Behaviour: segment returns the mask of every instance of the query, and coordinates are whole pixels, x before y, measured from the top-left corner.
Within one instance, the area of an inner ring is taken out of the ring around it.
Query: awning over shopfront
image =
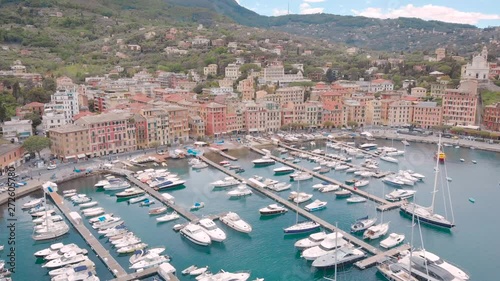
[[[71,156],[66,156],[65,159],[67,160],[76,158],[76,156],[74,155],[69,155]]]
[[[76,156],[80,159],[84,158],[87,156],[84,154],[79,154]]]

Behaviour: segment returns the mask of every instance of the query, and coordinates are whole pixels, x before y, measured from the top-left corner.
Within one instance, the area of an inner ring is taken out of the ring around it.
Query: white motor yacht
[[[378,265],[377,268],[378,272],[384,276],[387,280],[394,281],[417,281],[419,280],[412,276],[411,275],[409,271],[409,268],[397,262],[389,260]]]
[[[290,189],[291,188],[291,184],[283,182],[281,182],[271,185],[269,185],[266,187],[274,191],[279,192]]]
[[[249,279],[250,278],[250,274],[246,272],[232,273],[221,270],[222,271],[218,273],[213,275],[200,278],[198,281],[245,281]]]
[[[311,194],[309,194],[302,192],[297,193],[299,192],[292,191],[289,196],[288,199],[293,201],[294,202],[299,204],[307,201],[311,199],[314,196]]]
[[[265,179],[262,183],[267,186],[273,185],[279,183],[279,181],[272,179],[269,178]]]
[[[148,254],[145,256],[139,261],[135,263],[131,266],[128,268],[136,270],[143,269],[144,269],[156,266],[162,263],[167,262],[170,260],[165,256],[154,254]]]
[[[156,220],[158,222],[166,222],[178,219],[180,218],[180,215],[176,213],[178,212],[173,211],[172,213],[164,215],[164,216],[157,217]]]
[[[22,205],[22,209],[29,209],[39,205],[43,203],[44,201],[44,199],[42,198],[37,198],[39,199],[34,199],[27,202]]]
[[[48,240],[56,238],[61,236],[69,232],[70,229],[69,226],[65,223],[58,225],[58,227],[51,227],[39,230],[36,230],[36,233],[31,237],[35,240],[39,241],[44,240]]]
[[[358,232],[363,231],[374,225],[377,220],[377,218],[370,218],[368,216],[361,218],[357,219],[355,223],[351,225],[351,232],[354,233]]]
[[[97,182],[94,186],[94,187],[99,188],[103,188],[104,186],[109,184],[109,181],[107,180],[101,180]]]
[[[104,188],[102,189],[111,191],[112,190],[119,190],[128,188],[131,186],[129,182],[125,180],[118,178],[114,179],[108,181],[110,182],[102,187]]]
[[[89,269],[81,267],[76,269],[73,273],[68,273],[55,276],[50,280],[53,281],[71,281],[75,280],[92,281],[97,281],[101,280],[95,275],[95,270],[93,269]]]
[[[239,217],[239,215],[233,212],[229,212],[225,215],[220,217],[219,220],[231,228],[237,231],[244,233],[249,233],[253,230],[252,229],[251,225],[246,222]]]
[[[118,199],[123,199],[136,197],[141,195],[145,193],[146,192],[138,188],[132,187],[134,188],[128,188],[121,192],[115,194]]]
[[[128,202],[131,204],[133,204],[141,202],[149,199],[148,195],[144,195],[142,196],[136,197],[129,200]]]
[[[34,256],[38,258],[39,257],[44,257],[51,254],[56,252],[64,246],[64,244],[62,243],[55,243],[51,245],[50,246],[50,247],[43,249],[34,253]]]
[[[51,270],[48,272],[49,276],[56,276],[64,274],[70,275],[71,273],[83,270],[92,270],[95,268],[95,264],[90,260],[89,259],[85,259],[84,261],[74,264],[68,265],[67,266],[56,269]]]
[[[132,253],[136,251],[137,250],[143,249],[147,247],[148,245],[145,243],[139,243],[137,244],[131,245],[124,247],[118,249],[117,252],[120,254],[128,253]]]
[[[399,163],[399,160],[395,158],[388,156],[384,156],[380,157],[380,159],[386,161],[386,162],[395,163]]]
[[[417,250],[415,251],[406,253],[398,262],[408,268],[410,267],[410,260],[411,262],[411,274],[420,279],[437,280],[462,281],[466,281],[470,279],[469,275],[459,268],[442,259],[437,255],[425,250]]]
[[[333,184],[330,184],[326,185],[319,189],[319,191],[323,193],[332,192],[337,190],[341,187],[339,185]]]
[[[149,255],[154,255],[158,256],[159,255],[165,251],[165,248],[163,247],[159,247],[155,248],[152,248],[146,251],[144,249],[138,250],[135,252],[134,253],[129,259],[130,264],[134,264],[140,261]]]
[[[314,177],[311,174],[303,172],[302,172],[297,175],[293,177],[292,176],[293,181],[304,181],[312,179]]]
[[[335,232],[326,235],[325,239],[318,245],[310,248],[303,251],[301,257],[307,260],[314,260],[321,256],[322,256],[340,247],[347,245],[349,242],[346,241],[341,233],[335,233]]]
[[[383,223],[369,227],[370,228],[366,229],[363,235],[363,239],[376,239],[387,234],[387,233],[389,229],[389,222],[385,223]]]
[[[389,249],[396,246],[404,241],[405,237],[405,235],[403,234],[391,233],[388,237],[380,242],[380,246],[384,248]]]
[[[198,224],[200,225],[203,230],[204,231],[209,235],[211,240],[213,241],[220,242],[224,241],[226,238],[226,234],[219,228],[217,226],[214,222],[214,221],[208,218],[204,218],[200,220],[199,220]]]
[[[312,266],[316,268],[329,268],[342,265],[349,264],[353,263],[366,257],[366,253],[357,248],[356,248],[351,245],[346,245],[330,252],[320,257],[313,261]]]
[[[52,260],[44,264],[42,267],[47,268],[56,268],[64,266],[70,264],[72,264],[84,261],[87,257],[82,254],[75,254],[70,252],[65,254],[64,255],[64,256],[60,258]]]
[[[263,215],[274,215],[286,213],[288,210],[283,206],[276,204],[271,204],[266,207],[259,209],[260,214]]]
[[[84,254],[84,255],[88,253],[89,252],[85,249],[80,248],[79,246],[73,243],[66,245],[61,248],[58,250],[44,257],[45,260],[51,260],[58,259],[62,257],[66,254],[69,253],[80,254]]]
[[[222,180],[219,180],[212,183],[210,184],[214,187],[212,188],[227,188],[239,185],[241,182],[232,177],[227,177]]]
[[[139,238],[135,236],[128,236],[121,239],[112,241],[111,243],[117,248],[121,248],[137,244],[143,241]]]
[[[295,172],[295,169],[292,168],[287,166],[284,166],[279,168],[273,169],[273,172],[277,175],[279,175],[291,173]]]
[[[275,160],[274,160],[268,156],[265,156],[260,159],[253,160],[252,162],[254,165],[255,166],[264,166],[273,165],[275,164]]]
[[[369,184],[369,180],[357,180],[354,184],[355,187],[363,187],[368,185]]]
[[[245,196],[250,195],[252,194],[252,190],[249,189],[246,185],[247,184],[240,184],[236,189],[232,190],[227,193],[230,197],[241,197]]]
[[[316,246],[319,246],[322,241],[328,236],[325,232],[317,232],[319,233],[314,233],[310,235],[308,237],[297,241],[294,245],[297,249],[302,250]]]
[[[185,227],[180,230],[181,235],[185,237],[189,240],[196,244],[203,246],[209,246],[211,243],[211,239],[209,235],[199,226],[194,224],[188,223]]]
[[[324,201],[323,201],[316,199],[311,203],[305,206],[304,209],[310,212],[318,211],[326,208],[326,206],[328,202]]]
[[[397,201],[407,199],[413,197],[416,192],[415,190],[403,189],[397,189],[392,192],[384,196],[389,201]]]

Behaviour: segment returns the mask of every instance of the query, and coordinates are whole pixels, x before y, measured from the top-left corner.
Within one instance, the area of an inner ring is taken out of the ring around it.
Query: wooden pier
[[[342,234],[347,240],[373,254],[379,254],[380,250],[350,234],[320,218],[316,216],[311,213],[306,211],[300,207],[272,192],[259,186],[235,173],[217,164],[203,156],[199,158],[204,161],[208,164],[216,168],[230,176],[242,181],[246,182],[250,187],[283,205],[304,217],[311,220],[315,221],[320,224],[323,228],[328,230],[332,232],[337,231]]]
[[[232,156],[220,150],[217,152],[222,156],[232,161],[236,161],[239,159],[237,158]]]
[[[270,157],[276,161],[289,166],[297,170],[303,171],[308,173],[326,182],[339,185],[341,187],[366,198],[372,201],[376,202],[380,204],[389,204],[390,202],[384,199],[371,194],[358,188],[354,188],[353,186],[350,186],[321,174],[314,172],[303,167],[283,160],[283,159],[271,155]],[[250,146],[250,149],[260,154],[265,155],[265,153],[258,149]]]
[[[381,261],[382,261],[388,257],[394,256],[403,251],[409,250],[410,249],[410,245],[408,244],[404,244],[397,247],[367,258],[357,262],[354,264],[360,269],[365,269],[372,266]]]
[[[127,273],[120,265],[102,245],[93,235],[81,222],[76,220],[69,215],[72,211],[68,208],[60,195],[54,192],[49,193],[49,195],[52,199],[55,204],[66,217],[83,238],[86,242],[96,254],[104,263],[112,273],[115,277],[119,278],[127,276]]]

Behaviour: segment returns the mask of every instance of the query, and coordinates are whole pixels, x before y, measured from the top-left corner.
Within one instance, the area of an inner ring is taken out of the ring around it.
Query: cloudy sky
[[[262,15],[275,16],[287,14],[288,6],[291,14],[302,14],[325,13],[345,15],[355,15],[378,18],[416,17],[426,20],[438,20],[447,22],[473,24],[480,27],[495,26],[500,26],[500,0],[402,0],[358,0],[350,1],[328,0],[236,0],[241,5]]]

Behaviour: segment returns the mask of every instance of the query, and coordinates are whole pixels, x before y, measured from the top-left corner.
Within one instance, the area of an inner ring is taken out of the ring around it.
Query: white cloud
[[[462,12],[449,7],[433,5],[431,4],[417,7],[409,3],[408,5],[400,7],[396,9],[390,9],[386,12],[380,8],[370,7],[360,11],[358,10],[351,10],[355,15],[381,19],[402,17],[419,18],[426,20],[435,20],[454,23],[470,24],[475,25],[481,20],[496,20],[500,19],[500,15],[496,14],[486,14],[475,12]]]
[[[324,0],[303,0],[303,2],[312,3],[318,3],[326,1]]]
[[[288,10],[284,9],[273,9],[273,16],[279,16],[288,14]]]
[[[303,3],[299,5],[300,13],[301,14],[311,14],[322,13],[324,10],[324,8],[320,8],[320,7],[315,8],[311,7],[311,5],[307,3]]]
[[[240,5],[241,5],[240,2],[240,0],[234,0]]]

